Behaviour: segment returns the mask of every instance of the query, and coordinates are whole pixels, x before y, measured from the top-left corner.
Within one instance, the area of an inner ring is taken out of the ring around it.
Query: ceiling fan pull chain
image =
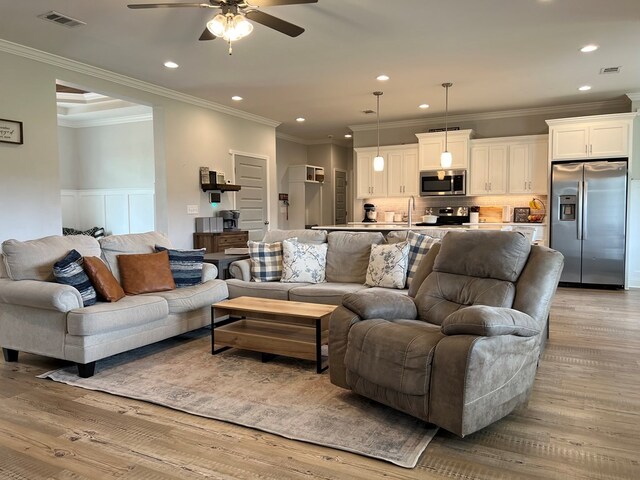
[[[231,40],[228,40],[228,44],[229,48],[228,53],[231,57],[232,54],[232,44]]]

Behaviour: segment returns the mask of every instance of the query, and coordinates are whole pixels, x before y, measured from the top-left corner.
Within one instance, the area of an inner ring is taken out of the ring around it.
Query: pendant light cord
[[[445,151],[448,152],[448,91],[450,84],[444,84],[446,91],[445,112]]]
[[[380,99],[380,95],[382,95],[382,92],[374,92],[374,95],[376,95],[377,101],[377,107],[376,111],[377,117],[377,155],[379,158],[380,154],[380,150],[379,152],[380,144],[380,132],[379,123],[380,114],[379,116]]]

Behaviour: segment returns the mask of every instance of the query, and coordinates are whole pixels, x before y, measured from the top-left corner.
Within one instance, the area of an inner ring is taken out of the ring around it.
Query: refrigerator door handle
[[[583,182],[579,180],[578,185],[577,214],[577,240],[583,240],[582,235],[583,205],[582,206],[583,199]]]
[[[588,197],[588,182],[584,180],[584,184],[582,196],[582,202],[584,211],[588,213],[588,203],[587,205]],[[585,241],[587,239],[588,229],[587,215],[586,214],[582,222],[583,224],[582,232],[583,232],[582,236]]]

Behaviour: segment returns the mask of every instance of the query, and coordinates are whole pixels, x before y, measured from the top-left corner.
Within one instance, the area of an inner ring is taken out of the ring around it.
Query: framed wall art
[[[515,208],[513,209],[514,215],[514,223],[528,223],[528,218],[530,214],[530,208],[526,207],[522,207],[524,208]]]
[[[23,144],[23,126],[22,122],[5,119],[0,119],[0,143],[20,144],[19,145]]]

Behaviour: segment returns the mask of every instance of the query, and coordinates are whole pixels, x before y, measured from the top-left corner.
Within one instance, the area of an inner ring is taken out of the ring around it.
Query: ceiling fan
[[[318,3],[318,0],[210,0],[206,3],[164,3],[128,4],[129,9],[174,8],[197,8],[220,9],[220,13],[207,23],[207,26],[198,40],[214,40],[219,36],[225,39],[229,44],[229,52],[231,55],[231,42],[239,39],[251,33],[253,26],[247,19],[273,29],[291,37],[296,37],[305,32],[303,28],[258,10],[259,7],[269,7],[273,6]]]

